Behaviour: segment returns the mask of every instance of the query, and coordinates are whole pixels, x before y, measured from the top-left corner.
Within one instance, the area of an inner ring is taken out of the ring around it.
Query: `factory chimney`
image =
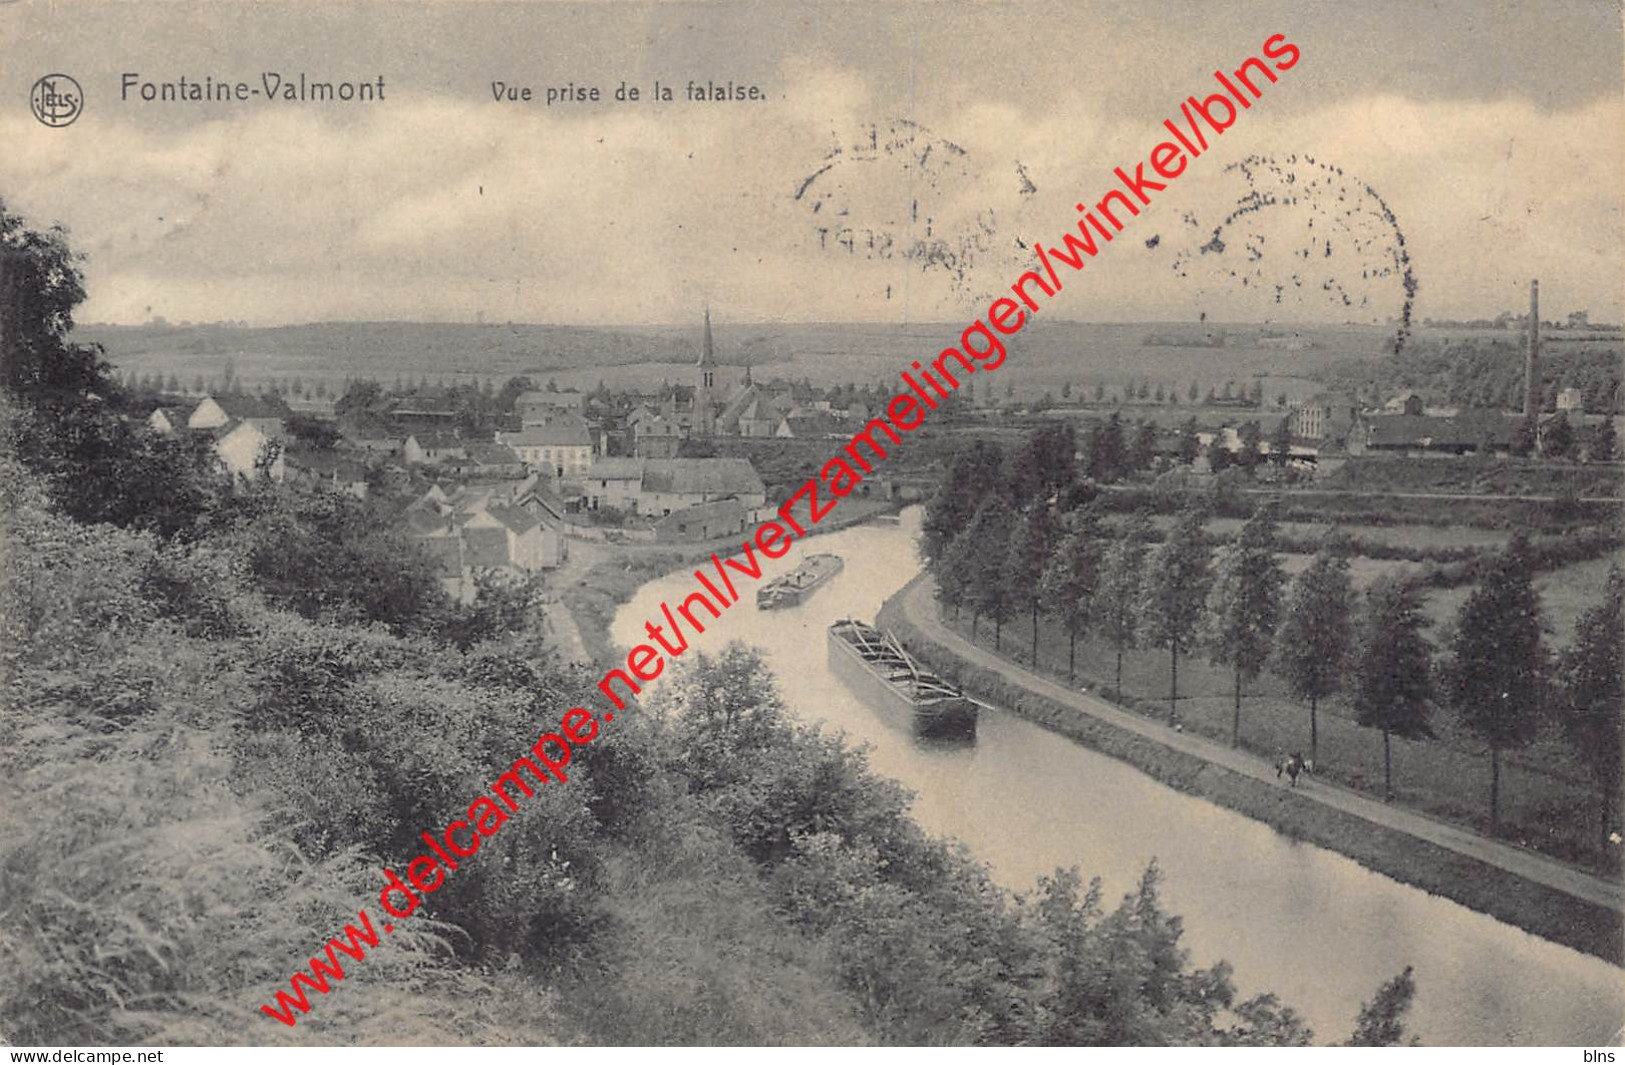
[[[1538,279],[1530,282],[1530,305],[1525,366],[1524,397],[1523,413],[1526,418],[1538,417],[1541,407],[1542,396],[1539,364],[1540,324]]]

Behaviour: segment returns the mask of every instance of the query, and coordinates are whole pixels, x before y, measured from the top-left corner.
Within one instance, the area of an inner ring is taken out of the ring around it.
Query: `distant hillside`
[[[250,385],[273,378],[339,381],[348,376],[457,378],[541,375],[593,385],[600,377],[610,384],[673,377],[697,359],[702,331],[697,321],[691,326],[597,328],[564,326],[419,323],[320,323],[270,328],[235,328],[223,326],[80,327],[75,339],[102,344],[119,370],[174,375],[187,387],[201,374],[207,382],[230,368]],[[1380,354],[1390,331],[1377,326],[1299,326],[1294,330],[1308,345],[1298,350],[1280,346],[1275,327],[1238,325],[1200,327],[1192,323],[1101,324],[1036,320],[1010,342],[1010,359],[999,375],[1027,387],[1103,381],[1110,385],[1141,379],[1205,387],[1256,376],[1307,380],[1314,372],[1348,358],[1367,358]],[[751,365],[756,377],[806,377],[821,383],[889,379],[917,358],[923,360],[956,341],[963,323],[912,325],[716,323],[714,331],[718,360],[725,365]],[[1223,329],[1227,343],[1214,347],[1209,332]]]
[[[1521,408],[1524,384],[1524,345],[1520,336],[1502,331],[1481,331],[1466,335],[1442,335],[1418,339],[1402,356],[1346,361],[1326,368],[1320,375],[1328,386],[1376,402],[1403,391],[1416,391],[1429,403],[1471,407]],[[1543,344],[1540,359],[1542,403],[1547,408],[1553,408],[1559,388],[1580,389],[1587,413],[1619,413],[1622,347],[1618,339],[1573,339]]]

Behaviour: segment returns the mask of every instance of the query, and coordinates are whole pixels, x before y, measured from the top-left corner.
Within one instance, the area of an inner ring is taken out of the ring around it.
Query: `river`
[[[1272,990],[1306,1017],[1320,1042],[1347,1039],[1361,1003],[1407,964],[1415,966],[1418,990],[1409,1029],[1431,1045],[1617,1045],[1625,1015],[1625,971],[1365,869],[1341,855],[1285,837],[1249,818],[1171,789],[1133,769],[1010,714],[984,710],[973,747],[926,746],[856,696],[827,669],[825,627],[843,616],[872,621],[881,604],[921,569],[914,549],[920,513],[911,507],[900,525],[869,525],[814,538],[767,567],[769,576],[792,568],[806,552],[835,552],[847,561],[844,571],[797,609],[758,613],[751,590],[694,644],[700,650],[716,649],[735,637],[762,649],[794,714],[871,745],[871,766],[916,792],[914,816],[929,831],[959,839],[1010,889],[1029,890],[1038,876],[1071,864],[1103,880],[1109,904],[1128,891],[1153,857],[1163,871],[1166,908],[1185,919],[1185,942],[1196,966],[1228,959],[1243,995]],[[616,615],[611,634],[622,647],[646,641],[642,623],[692,590],[692,576],[681,575],[648,582]]]

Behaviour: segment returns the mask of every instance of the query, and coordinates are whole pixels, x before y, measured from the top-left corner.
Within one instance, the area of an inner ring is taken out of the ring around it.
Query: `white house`
[[[254,421],[236,421],[209,430],[214,438],[214,449],[223,467],[234,476],[253,480],[258,474],[257,464],[274,449],[274,458],[269,467],[271,480],[282,481],[286,475],[286,466],[280,441],[275,440]]]
[[[590,435],[585,424],[578,417],[560,419],[548,425],[530,426],[519,432],[497,433],[497,442],[509,448],[528,466],[558,476],[574,476],[585,473],[592,463],[593,449]]]

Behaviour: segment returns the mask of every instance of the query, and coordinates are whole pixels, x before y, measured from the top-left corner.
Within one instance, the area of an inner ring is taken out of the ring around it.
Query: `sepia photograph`
[[[10,1062],[240,1062],[258,1047],[381,1061],[382,1048],[822,1047],[1379,1048],[1562,1048],[1572,1062],[1615,1062],[1625,1030],[1625,11],[1618,0],[940,0],[533,0],[0,0],[0,1050]]]

